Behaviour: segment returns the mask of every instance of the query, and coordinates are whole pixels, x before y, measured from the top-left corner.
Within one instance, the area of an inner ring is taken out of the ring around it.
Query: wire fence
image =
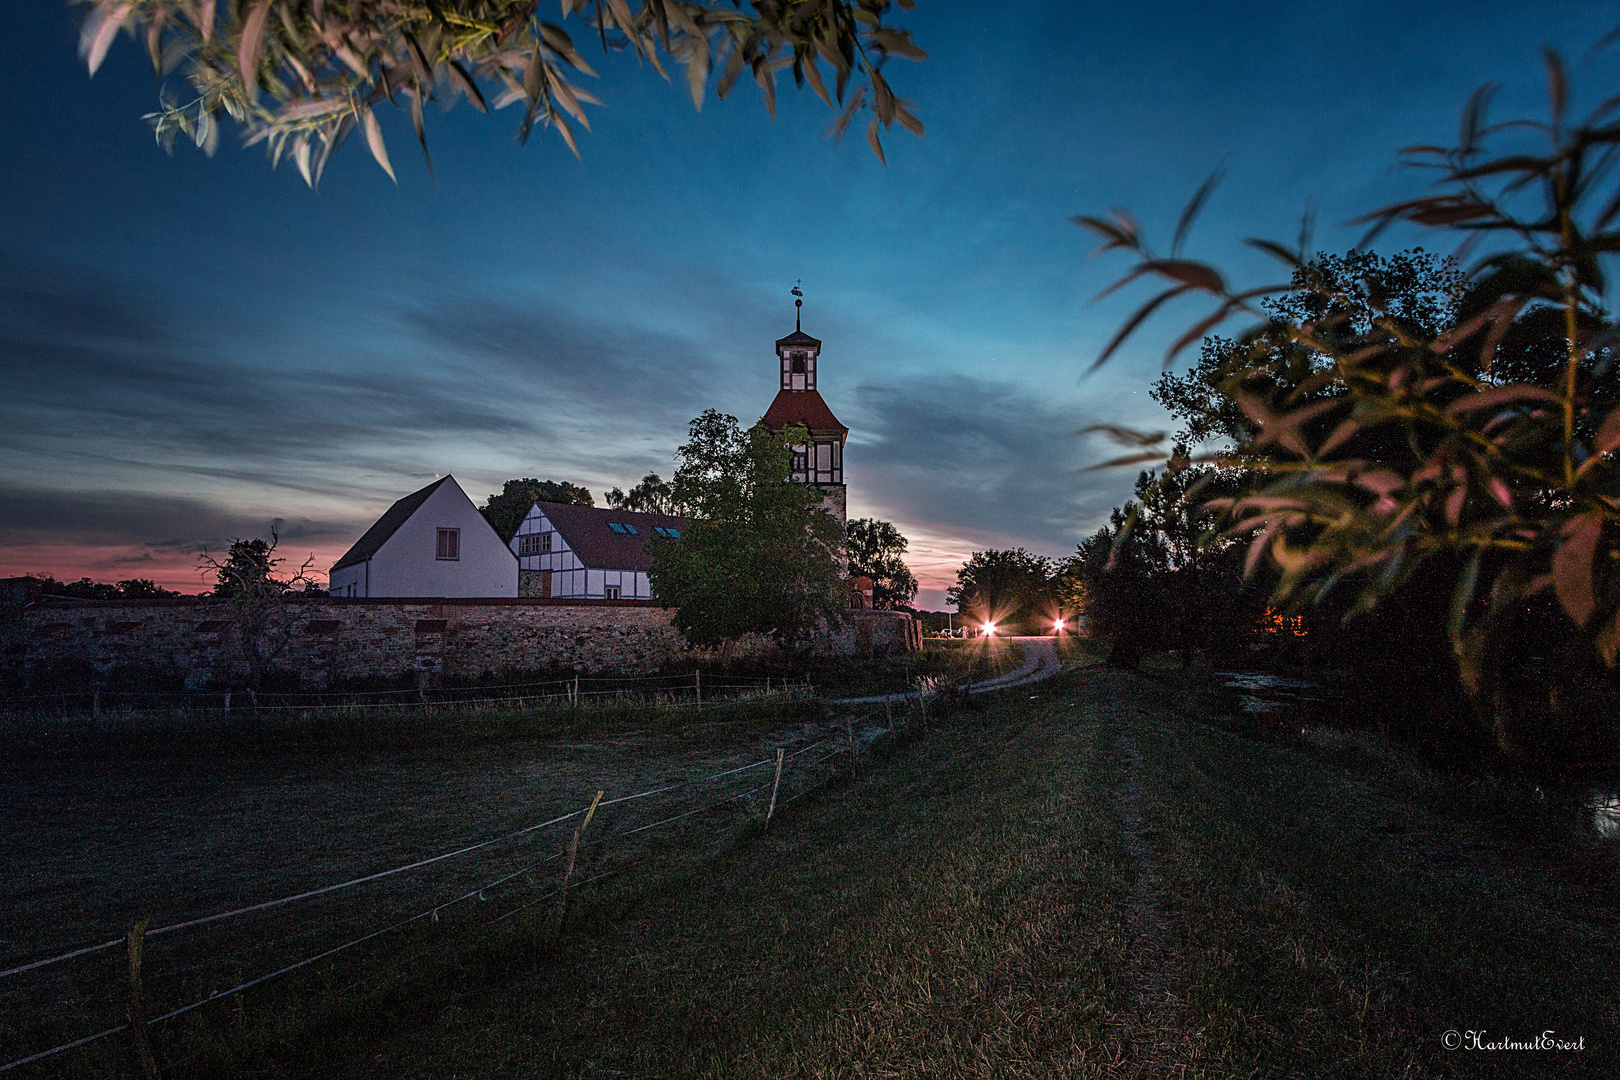
[[[780,809],[854,771],[861,753],[918,725],[927,729],[927,696],[897,720],[892,707],[844,719],[823,731],[804,734],[773,755],[718,771],[608,798],[600,790],[590,804],[478,840],[336,881],[148,929],[143,921],[123,937],[89,942],[0,970],[0,1009],[8,1011],[52,1001],[70,1006],[54,1015],[36,1014],[31,1023],[0,1024],[0,1073],[39,1063],[123,1033],[133,1043],[138,1062],[154,1062],[150,1038],[188,1014],[422,924],[438,925],[452,912],[465,911],[467,927],[494,925],[552,901],[556,935],[561,937],[570,894],[715,839],[715,816],[728,807],[744,811],[719,822],[721,838],[769,828]],[[16,984],[43,977],[57,981],[33,994],[19,992]],[[401,954],[393,949],[387,957],[372,956],[357,963],[399,964]],[[380,896],[375,890],[413,879],[416,886]],[[470,915],[473,910],[500,911],[485,919]],[[868,726],[877,716],[887,716],[887,726]],[[99,966],[92,972],[74,971],[86,963]],[[116,1022],[121,1002],[127,1015]]]
[[[521,689],[563,685],[583,678],[599,684],[638,684],[661,683],[686,686],[691,684],[695,676],[700,675],[703,683],[755,684],[761,680],[756,677],[715,673],[704,674],[699,670],[692,673],[664,673],[648,675],[571,675],[545,680],[529,680],[520,682],[478,684],[478,689],[487,690]],[[191,691],[129,691],[120,691],[128,697],[168,697],[187,693],[197,696],[210,696],[206,693]],[[329,697],[333,691],[314,690],[276,692],[275,697],[286,699]],[[418,692],[416,687],[396,688],[362,691],[372,696],[413,695]],[[0,698],[0,703],[27,698],[47,698],[64,696],[59,693],[41,693]],[[64,692],[69,695],[80,695],[92,691],[77,690]],[[209,692],[217,698],[220,692]]]
[[[589,701],[618,700],[674,705],[701,705],[759,695],[814,693],[809,680],[705,673],[700,670],[691,673],[638,676],[581,675],[527,682],[331,691],[276,691],[229,689],[201,691],[92,688],[0,696],[0,714],[144,714],[158,711],[225,714],[246,709],[284,713],[298,713],[501,704],[518,707],[558,703],[579,704]]]

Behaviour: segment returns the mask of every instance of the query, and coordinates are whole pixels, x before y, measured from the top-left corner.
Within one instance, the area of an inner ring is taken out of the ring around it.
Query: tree
[[[206,549],[199,555],[198,569],[215,577],[214,596],[228,601],[233,609],[241,654],[247,669],[247,687],[251,692],[258,689],[271,662],[285,650],[290,642],[291,626],[286,620],[275,620],[273,612],[310,582],[308,571],[316,559],[312,553],[291,578],[277,577],[277,569],[285,560],[275,554],[279,543],[278,531],[272,526],[270,540],[232,538],[225,561],[216,560]]]
[[[873,602],[875,608],[886,609],[909,604],[918,591],[918,582],[903,560],[909,541],[889,522],[867,518],[849,521],[846,528],[846,540],[850,577],[868,576],[873,582]]]
[[[1161,474],[1150,470],[1138,473],[1134,500],[1114,509],[1108,525],[1080,544],[1063,571],[1079,579],[1085,599],[1088,628],[1114,642],[1109,665],[1134,669],[1145,652],[1162,649],[1179,649],[1184,667],[1190,665],[1196,650],[1227,647],[1247,640],[1262,610],[1256,593],[1243,584],[1240,545],[1208,532],[1207,516],[1200,513],[1201,503],[1246,482],[1242,471],[1190,464],[1185,446],[1178,445],[1172,455],[1172,465]]]
[[[180,593],[157,586],[149,579],[130,579],[111,584],[96,582],[85,576],[74,582],[59,582],[50,574],[32,575],[39,581],[42,595],[49,595],[92,600],[123,599],[146,599],[179,597]]]
[[[958,571],[956,585],[947,590],[947,600],[964,614],[971,614],[988,624],[1020,623],[1027,627],[1043,617],[1052,618],[1057,610],[1050,582],[1057,569],[1052,559],[1019,549],[976,551]]]
[[[610,507],[630,511],[663,514],[674,514],[678,512],[674,502],[672,488],[656,473],[649,473],[626,493],[615,486],[606,493],[605,500]]]
[[[1406,160],[1429,167],[1439,190],[1367,213],[1368,243],[1394,222],[1453,232],[1465,251],[1488,251],[1463,271],[1464,299],[1451,326],[1422,325],[1382,295],[1366,296],[1370,319],[1354,321],[1332,281],[1310,277],[1305,247],[1251,240],[1294,272],[1290,286],[1235,289],[1215,266],[1181,257],[1179,249],[1209,184],[1184,212],[1168,259],[1153,253],[1130,216],[1076,219],[1103,238],[1103,248],[1131,252],[1137,261],[1129,277],[1163,281],[1165,288],[1133,316],[1104,353],[1104,360],[1168,298],[1204,294],[1215,307],[1172,345],[1171,355],[1236,316],[1259,320],[1238,335],[1221,389],[1239,406],[1250,431],[1229,457],[1261,474],[1251,491],[1214,501],[1230,535],[1248,542],[1248,567],[1274,567],[1276,601],[1312,604],[1349,593],[1349,614],[1374,610],[1406,590],[1443,583],[1449,637],[1458,675],[1499,749],[1518,752],[1504,718],[1502,672],[1529,614],[1549,597],[1570,631],[1610,669],[1620,658],[1620,414],[1611,385],[1619,336],[1606,310],[1607,262],[1620,247],[1620,192],[1612,174],[1620,139],[1620,97],[1611,97],[1578,122],[1565,115],[1569,96],[1563,62],[1550,48],[1546,52],[1550,121],[1487,125],[1490,87],[1476,92],[1465,109],[1458,146],[1411,148]],[[1259,298],[1304,287],[1324,319],[1267,312]],[[1315,374],[1293,383],[1272,379],[1268,366],[1280,342],[1310,361]],[[1491,157],[1486,147],[1506,130],[1525,134],[1505,152]]]
[[[281,596],[291,591],[294,584],[274,577],[275,568],[285,560],[273,555],[279,539],[273,530],[272,540],[232,538],[226,559],[222,564],[203,551],[198,567],[215,576],[213,596],[223,598],[233,598],[243,595],[265,598]],[[297,580],[301,583],[305,576],[301,570]]]
[[[1246,342],[1213,335],[1203,340],[1199,362],[1185,377],[1166,369],[1150,391],[1152,398],[1184,424],[1175,441],[1191,446],[1222,439],[1229,449],[1253,440],[1256,431],[1231,391],[1229,380],[1240,371],[1252,392],[1263,380],[1270,388],[1302,393],[1313,400],[1341,395],[1345,387],[1331,376],[1331,359],[1293,340],[1287,327],[1308,324],[1331,328],[1330,334],[1347,343],[1363,338],[1381,320],[1402,327],[1406,333],[1436,336],[1455,325],[1465,292],[1465,282],[1454,261],[1415,248],[1387,257],[1368,251],[1352,251],[1342,256],[1320,253],[1293,270],[1288,291],[1260,300],[1269,320],[1260,337]]]
[[[149,579],[129,579],[116,582],[122,597],[128,599],[153,599],[172,598],[180,596],[179,592],[160,587]]]
[[[682,67],[695,105],[700,108],[710,82],[724,99],[745,72],[753,77],[774,117],[776,73],[785,67],[839,113],[828,132],[840,136],[860,111],[873,114],[866,133],[873,152],[883,158],[878,132],[897,122],[920,137],[924,130],[910,103],[895,96],[882,70],[891,58],[926,59],[905,29],[883,22],[894,6],[909,12],[911,0],[643,0],[560,0],[558,22],[542,19],[540,0],[237,0],[78,0],[90,7],[81,31],[80,53],[93,76],[120,30],[144,41],[156,74],[182,73],[194,96],[182,102],[164,85],[158,112],[149,115],[160,143],[169,149],[181,134],[212,155],[226,117],[238,123],[246,145],[264,143],[273,166],[290,158],[310,186],[317,184],[331,155],[355,130],[362,130],[377,165],[395,176],[373,107],[403,100],[426,158],[425,102],[464,99],[481,112],[519,102],[524,106],[518,134],[525,142],[535,126],[553,127],[577,156],[573,124],[590,129],[584,105],[602,103],[571,78],[597,75],[576,48],[563,23],[583,24],[606,51],[630,49],[667,79],[666,61]],[[831,92],[823,79],[823,62],[834,75]]]
[[[587,489],[568,482],[530,478],[507,480],[500,494],[490,494],[480,512],[505,543],[510,541],[535,502],[550,502],[588,506],[594,506],[594,498]]]
[[[813,486],[791,482],[791,444],[808,442],[808,432],[795,426],[775,434],[760,422],[743,432],[734,417],[710,409],[691,422],[688,442],[677,453],[679,464],[671,485],[675,500],[688,516],[678,539],[652,537],[651,583],[657,599],[676,609],[675,624],[689,641],[700,646],[725,646],[744,634],[764,634],[785,645],[803,641],[819,629],[840,622],[847,597],[839,557],[842,536],[836,522],[821,508],[822,494]]]

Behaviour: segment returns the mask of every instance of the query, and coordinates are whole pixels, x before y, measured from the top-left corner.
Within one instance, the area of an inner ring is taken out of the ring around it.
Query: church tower
[[[775,342],[780,378],[779,391],[762,420],[772,431],[781,431],[790,426],[801,425],[810,430],[810,444],[793,446],[793,480],[813,484],[823,492],[825,508],[842,526],[846,524],[847,508],[842,455],[849,429],[840,423],[817,391],[817,369],[822,342],[803,332],[801,324],[802,292],[795,286],[796,324],[794,333]]]

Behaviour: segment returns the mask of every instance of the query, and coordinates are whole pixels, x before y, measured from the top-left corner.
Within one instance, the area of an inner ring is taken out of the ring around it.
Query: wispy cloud
[[[310,330],[307,350],[297,344],[302,327],[294,317],[266,336],[213,316],[183,312],[165,296],[93,270],[11,250],[0,263],[0,455],[9,476],[28,479],[0,489],[0,537],[6,569],[32,568],[24,558],[56,558],[74,544],[107,548],[98,565],[117,559],[178,559],[237,535],[264,535],[271,517],[286,517],[282,536],[341,551],[388,503],[444,471],[456,471],[475,501],[509,476],[538,474],[602,487],[668,468],[689,418],[735,391],[737,355],[718,355],[710,342],[582,316],[543,301],[443,295],[379,312],[379,329],[355,349]]]
[[[518,303],[468,298],[443,301],[403,314],[405,326],[436,352],[467,361],[490,382],[506,383],[526,398],[556,403],[545,414],[552,423],[579,416],[625,424],[656,420],[682,422],[707,403],[705,390],[720,381],[721,365],[686,338],[589,320],[546,302]]]
[[[1087,414],[1072,400],[1038,397],[1017,383],[954,375],[861,385],[849,455],[851,478],[867,501],[888,507],[897,518],[983,546],[1029,545],[1051,553],[1066,552],[1118,499],[1119,477],[1079,471],[1094,457],[1091,446],[1074,433],[1089,422]]]
[[[679,333],[654,331],[529,297],[474,297],[441,292],[374,313],[378,330],[350,348],[290,320],[271,334],[248,333],[219,318],[190,316],[161,295],[82,268],[11,251],[0,263],[0,375],[10,390],[0,401],[0,458],[15,481],[0,490],[0,540],[9,570],[81,545],[99,550],[101,567],[156,561],[168,574],[191,573],[196,551],[241,535],[264,535],[272,518],[284,518],[282,538],[334,558],[388,503],[445,471],[455,471],[475,501],[510,475],[542,475],[605,488],[654,470],[666,473],[690,418],[711,405],[752,421],[774,393],[768,340],[748,345],[741,315]],[[840,407],[851,425],[850,478],[859,499],[929,538],[929,582],[948,579],[957,549],[1020,544],[1059,554],[1117,500],[1114,480],[1079,474],[1087,449],[1071,434],[1088,421],[1076,399],[1039,396],[1017,382],[944,374],[860,383]]]
[[[76,457],[91,449],[120,463],[212,469],[228,480],[242,469],[283,477],[349,465],[388,446],[454,439],[469,432],[493,438],[530,428],[533,419],[510,407],[511,398],[456,371],[430,367],[408,372],[361,359],[338,370],[322,370],[333,357],[314,355],[295,363],[242,357],[243,344],[215,319],[185,318],[160,297],[79,267],[70,267],[12,252],[0,272],[0,375],[10,390],[0,407],[9,446]]]

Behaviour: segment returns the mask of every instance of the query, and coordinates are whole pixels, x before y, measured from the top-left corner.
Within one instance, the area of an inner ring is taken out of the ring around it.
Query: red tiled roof
[[[842,440],[847,435],[849,429],[841,424],[817,391],[797,391],[781,390],[762,419],[765,425],[773,431],[779,431],[788,426],[797,424],[805,426],[814,434],[838,434]]]
[[[589,568],[647,571],[651,566],[651,553],[648,547],[649,538],[655,536],[654,527],[682,529],[685,523],[681,516],[637,512],[539,501],[539,507],[582,563]],[[639,535],[620,534],[609,528],[609,522],[636,527]]]

